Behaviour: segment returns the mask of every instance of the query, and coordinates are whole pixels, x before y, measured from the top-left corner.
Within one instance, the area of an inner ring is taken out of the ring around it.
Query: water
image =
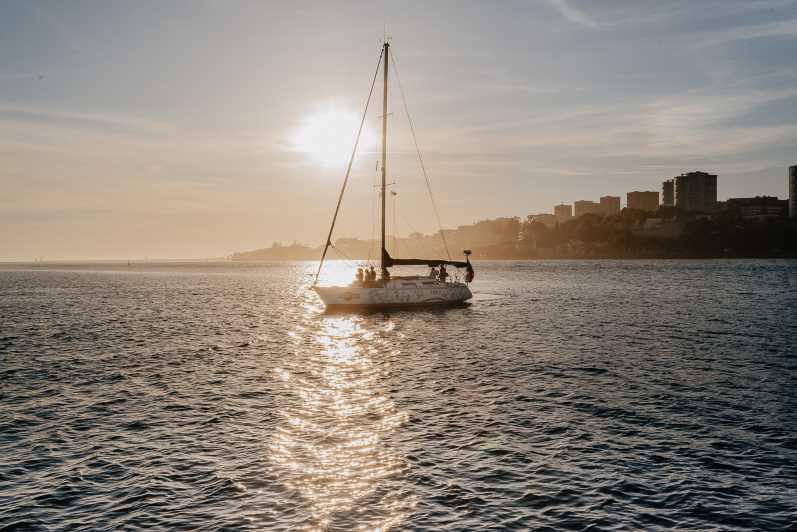
[[[797,261],[576,261],[479,263],[471,307],[436,311],[325,315],[307,286],[311,264],[86,265],[36,270],[4,266],[0,276],[0,525],[29,529],[293,529],[363,530],[380,528],[431,530],[548,529],[785,529],[797,523]]]

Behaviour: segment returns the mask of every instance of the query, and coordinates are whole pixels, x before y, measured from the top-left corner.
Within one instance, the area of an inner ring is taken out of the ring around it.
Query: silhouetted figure
[[[439,276],[439,280],[442,282],[446,282],[446,278],[448,277],[448,274],[446,270],[445,265],[441,265],[440,268]]]
[[[475,276],[475,272],[469,261],[467,263],[467,268],[466,275],[465,279],[467,283],[471,283],[474,280]]]
[[[369,279],[371,282],[375,282],[376,280],[376,273],[375,269],[373,265],[371,265],[369,271]]]
[[[360,283],[363,283],[364,279],[364,273],[362,268],[358,267],[356,274],[356,281]]]
[[[438,277],[438,271],[436,267],[432,267],[430,271],[429,276],[432,279],[437,279]]]

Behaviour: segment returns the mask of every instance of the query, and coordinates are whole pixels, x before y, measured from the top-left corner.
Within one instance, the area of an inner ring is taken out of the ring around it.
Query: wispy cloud
[[[561,14],[564,18],[573,23],[590,28],[598,28],[598,24],[585,12],[576,8],[570,4],[568,0],[547,0],[548,4]]]
[[[17,80],[36,79],[43,79],[44,75],[39,73],[25,72],[18,73],[0,73],[0,80],[7,81]]]
[[[163,130],[167,127],[166,123],[130,115],[110,114],[91,112],[85,112],[15,104],[0,104],[0,122],[6,121],[32,123],[43,123],[51,125],[63,125],[75,128],[112,129],[124,131],[144,131],[148,132]]]
[[[797,38],[797,18],[794,18],[767,23],[742,26],[717,30],[702,35],[703,38],[697,43],[700,46],[712,46],[725,44],[730,42],[769,37],[784,37]]]

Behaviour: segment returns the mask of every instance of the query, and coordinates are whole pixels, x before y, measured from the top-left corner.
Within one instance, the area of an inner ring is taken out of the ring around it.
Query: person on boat
[[[468,260],[467,265],[466,275],[465,279],[467,283],[472,283],[475,277],[475,272],[469,261]]]
[[[358,267],[356,274],[356,281],[359,283],[363,283],[364,279],[364,273],[362,268]]]
[[[429,276],[432,279],[437,279],[438,277],[438,272],[437,268],[433,266],[430,271]]]
[[[442,282],[446,282],[446,278],[447,278],[449,274],[447,272],[444,264],[441,264],[440,269],[439,276],[439,280]]]
[[[375,282],[377,277],[375,269],[373,265],[371,265],[368,273],[368,277],[370,282]]]

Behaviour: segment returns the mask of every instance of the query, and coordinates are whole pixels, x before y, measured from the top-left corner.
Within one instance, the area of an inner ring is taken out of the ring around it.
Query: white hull
[[[448,306],[460,304],[472,298],[472,294],[467,285],[460,282],[448,282],[444,283],[436,280],[420,277],[412,278],[403,278],[399,277],[388,281],[385,286],[366,286],[360,285],[324,287],[318,286],[313,288],[328,308],[380,308],[395,307]]]

